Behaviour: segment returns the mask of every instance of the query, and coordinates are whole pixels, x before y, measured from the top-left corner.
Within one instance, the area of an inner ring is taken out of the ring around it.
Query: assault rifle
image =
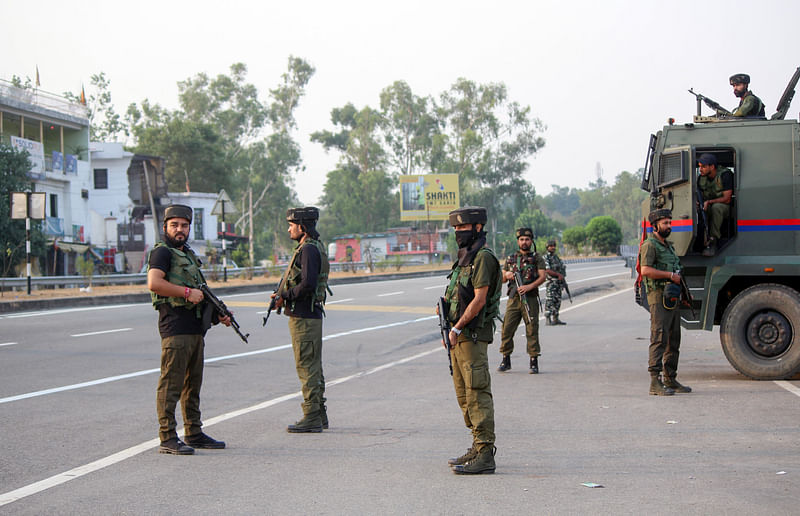
[[[680,275],[681,301],[683,305],[689,307],[693,318],[697,317],[696,316],[695,311],[693,307],[693,298],[683,275],[680,270],[676,272]]]
[[[526,294],[521,294],[517,291],[523,306],[528,319],[528,323],[532,322],[532,318]],[[517,270],[514,273],[514,279],[517,289],[521,288],[523,286],[521,274]]]
[[[221,316],[226,316],[230,318],[231,326],[234,330],[245,343],[248,343],[249,333],[245,335],[241,333],[239,324],[235,319],[233,314],[221,300],[212,292],[205,282],[198,287],[202,292],[204,297],[210,304],[217,313]],[[211,313],[209,312],[208,318],[209,318],[207,327],[205,322],[206,317],[204,313],[204,328],[210,327],[210,319]]]
[[[271,298],[266,315],[263,317],[262,326],[266,325],[270,315],[273,310],[275,310],[278,298],[277,296]],[[282,286],[283,286],[284,278],[282,278],[274,291],[274,295],[280,293]],[[277,312],[280,316],[281,312],[281,309],[282,308],[278,307]]]
[[[560,280],[562,286],[564,290],[567,294],[570,302],[571,304],[573,302],[572,298],[566,279],[561,279],[563,280]]]
[[[699,185],[699,176],[696,191],[697,189],[697,209],[699,217],[702,221],[703,227],[703,247],[707,246],[709,243],[709,232],[707,216],[706,212],[703,207],[704,203],[703,195]]]
[[[449,310],[449,305],[444,297],[440,297],[438,304],[438,314],[440,330],[444,347],[447,351],[450,373],[451,377],[453,374],[453,369],[450,348],[449,334],[451,330],[451,325],[447,318],[447,314]]]
[[[724,108],[717,102],[701,94],[694,92],[692,88],[687,91],[696,97],[697,103],[697,116],[701,116],[701,102],[703,102],[710,108],[715,111],[717,115],[732,116],[732,113]]]

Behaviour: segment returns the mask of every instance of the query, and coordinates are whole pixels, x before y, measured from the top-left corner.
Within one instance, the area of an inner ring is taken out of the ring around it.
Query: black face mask
[[[477,235],[474,230],[470,229],[470,230],[455,231],[455,237],[457,244],[459,248],[463,248],[467,247],[472,244],[475,239]]]
[[[658,235],[663,238],[667,238],[671,233],[671,228],[666,228],[658,231],[657,232]]]

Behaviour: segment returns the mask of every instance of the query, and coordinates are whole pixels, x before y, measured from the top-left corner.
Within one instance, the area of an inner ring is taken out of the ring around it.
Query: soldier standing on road
[[[735,74],[730,77],[730,83],[733,88],[733,92],[736,97],[741,99],[737,108],[733,111],[732,116],[737,117],[765,117],[765,107],[763,102],[748,89],[751,77],[747,74]]]
[[[517,330],[520,320],[524,320],[526,329],[527,351],[530,357],[529,370],[530,374],[539,374],[538,357],[541,352],[539,338],[539,313],[538,288],[545,280],[545,262],[539,254],[531,250],[533,243],[533,232],[531,228],[518,228],[516,233],[519,250],[507,258],[503,268],[503,279],[508,281],[508,299],[502,328],[500,353],[503,357],[497,371],[504,372],[512,368],[510,358],[514,348],[513,337]],[[514,272],[519,272],[522,280],[522,287],[517,288],[514,277]],[[523,299],[527,304],[530,311],[530,321],[523,305]]]
[[[690,393],[692,388],[680,384],[676,379],[679,356],[680,338],[680,312],[679,308],[680,286],[680,262],[671,243],[665,240],[671,233],[671,211],[667,209],[659,209],[650,212],[648,219],[654,231],[640,246],[640,257],[641,273],[644,278],[651,317],[651,332],[648,370],[651,376],[650,395],[672,395],[676,393]],[[663,383],[661,377],[662,368],[664,373]]]
[[[486,234],[484,230],[487,219],[486,209],[481,207],[466,207],[449,212],[449,222],[454,227],[459,256],[449,276],[450,282],[445,293],[450,312],[444,316],[453,324],[449,334],[455,391],[466,425],[472,432],[473,444],[463,456],[447,460],[456,474],[474,474],[495,473],[495,436],[494,412],[487,352],[488,344],[492,342],[494,331],[494,319],[498,314],[502,283],[499,263],[492,250],[486,247]]]
[[[323,306],[326,298],[329,267],[327,255],[315,227],[320,213],[316,207],[292,208],[287,211],[288,230],[290,238],[298,242],[284,277],[283,287],[271,297],[277,297],[276,307],[285,307],[285,312],[289,318],[289,326],[297,371],[302,387],[303,401],[301,405],[304,417],[286,428],[289,433],[318,433],[328,428],[328,420],[324,397],[325,385],[322,363],[322,328]]]
[[[546,268],[547,279],[545,308],[547,325],[564,325],[567,324],[559,319],[559,314],[561,303],[563,284],[566,272],[566,266],[556,253],[556,241],[552,239],[547,242],[547,252],[544,257]]]
[[[204,364],[204,336],[207,329],[203,324],[203,311],[211,308],[204,300],[203,293],[197,288],[205,282],[200,270],[201,262],[187,244],[192,218],[192,209],[184,205],[171,205],[165,209],[164,224],[164,242],[156,245],[151,252],[148,263],[147,281],[154,307],[159,313],[159,331],[161,338],[161,371],[157,389],[157,412],[159,421],[160,453],[183,455],[194,454],[194,448],[220,449],[225,448],[225,443],[214,439],[203,433],[199,400]],[[176,430],[175,408],[180,398],[183,417],[186,443],[178,438]],[[231,326],[230,317],[219,317],[215,312],[210,319]]]

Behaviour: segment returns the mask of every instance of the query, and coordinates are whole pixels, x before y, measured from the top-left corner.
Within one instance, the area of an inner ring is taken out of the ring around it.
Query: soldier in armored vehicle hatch
[[[763,102],[748,89],[750,81],[750,76],[746,74],[735,74],[730,77],[730,83],[733,88],[733,92],[736,97],[741,99],[739,105],[730,115],[734,117],[765,117],[765,107]]]
[[[703,204],[702,208],[706,213],[706,218],[708,225],[709,240],[702,254],[706,256],[714,256],[721,234],[722,225],[730,218],[730,207],[733,191],[733,175],[731,171],[724,167],[718,170],[716,157],[709,153],[705,153],[700,156],[698,163],[700,174],[698,181],[698,187],[702,195]]]

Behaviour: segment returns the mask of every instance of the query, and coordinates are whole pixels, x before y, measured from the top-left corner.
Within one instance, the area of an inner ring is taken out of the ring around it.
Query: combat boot
[[[549,325],[553,325],[553,323],[550,313],[546,314],[546,325],[551,326]]]
[[[709,240],[708,245],[703,249],[702,254],[705,257],[712,257],[716,254],[717,248],[717,243],[715,238],[711,237]]]
[[[491,444],[485,444],[477,452],[474,458],[461,465],[455,465],[451,468],[455,474],[491,474],[495,472],[496,467],[494,457],[497,448]]]
[[[322,432],[323,428],[322,420],[320,415],[320,411],[316,411],[305,415],[302,419],[294,424],[288,425],[287,432],[292,433],[317,433]]]
[[[452,458],[448,459],[448,463],[450,466],[463,465],[467,463],[473,459],[477,456],[478,452],[474,444],[466,451],[466,453],[456,458]]]
[[[675,391],[671,388],[667,387],[663,384],[661,380],[660,375],[651,375],[651,381],[649,393],[650,395],[669,396],[674,395]]]
[[[563,322],[556,313],[553,317],[553,325],[565,325],[568,323]]]
[[[505,354],[507,355],[503,355],[503,358],[500,365],[498,366],[497,370],[501,372],[504,372],[511,369],[510,354]]]
[[[324,429],[328,429],[329,427],[329,423],[327,415],[327,411],[325,405],[321,405],[320,412],[320,416],[322,424],[322,428]]]
[[[530,366],[529,374],[539,374],[538,357],[531,357],[530,360]]]
[[[663,384],[666,388],[669,388],[673,390],[677,393],[691,393],[692,389],[679,383],[674,377],[665,377]]]

